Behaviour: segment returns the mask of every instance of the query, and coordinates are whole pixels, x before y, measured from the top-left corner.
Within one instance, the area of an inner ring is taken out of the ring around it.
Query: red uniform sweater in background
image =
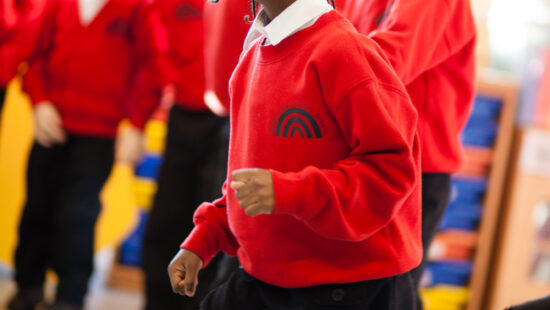
[[[51,0],[40,26],[40,37],[36,54],[29,64],[29,69],[24,81],[24,88],[29,94],[34,104],[47,99],[54,103],[61,115],[64,127],[68,132],[83,135],[106,137],[115,137],[119,122],[124,118],[128,118],[133,125],[142,128],[159,102],[162,87],[165,82],[159,68],[166,46],[164,34],[158,15],[153,12],[151,4],[144,0],[109,0],[87,27],[80,23],[77,0]]]
[[[43,0],[21,0],[17,1],[11,0],[0,0],[0,88],[8,83],[16,74],[19,64],[28,58],[35,48],[38,35],[38,22],[43,13],[47,2]]]
[[[419,113],[419,132],[422,149],[422,172],[456,172],[461,164],[462,150],[459,136],[468,117],[472,106],[474,90],[474,73],[475,65],[474,52],[476,32],[469,0],[342,0],[336,5],[360,32],[367,35],[379,44],[391,62],[395,70],[406,86],[408,92]]]
[[[358,34],[339,13],[332,11],[321,16],[314,25],[294,34],[275,46],[261,46],[263,35],[243,54],[231,79],[231,130],[227,185],[230,181],[231,171],[242,168],[256,168],[271,169],[274,187],[275,207],[273,214],[248,217],[240,207],[233,191],[224,190],[224,198],[200,206],[193,217],[196,227],[181,246],[198,254],[206,263],[220,248],[230,254],[237,254],[244,269],[259,280],[283,287],[303,287],[326,283],[346,283],[391,276],[408,271],[419,264],[422,253],[420,231],[420,164],[418,140],[416,135],[417,115],[404,87],[377,45]]]
[[[19,18],[18,10],[15,4],[14,5],[14,0],[0,0],[0,42],[2,42],[2,38],[12,29],[17,25]]]
[[[162,20],[167,29],[169,47],[168,60],[168,64],[169,78],[176,88],[176,103],[185,109],[196,111],[207,111],[208,109],[203,100],[204,90],[204,59],[203,46],[204,42],[203,23],[202,15],[203,15],[204,0],[161,0],[156,2]]]
[[[214,5],[207,3],[204,9],[205,37],[205,52],[206,90],[214,92],[220,102],[224,107],[229,108],[229,100],[228,85],[230,77],[238,61],[243,48],[243,44],[250,25],[244,21],[244,17],[251,14],[248,1],[238,0],[223,0]]]

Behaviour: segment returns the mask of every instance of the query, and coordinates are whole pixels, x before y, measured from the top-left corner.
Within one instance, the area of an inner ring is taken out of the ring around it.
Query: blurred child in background
[[[344,15],[349,18],[359,32],[365,34],[382,48],[398,75],[405,85],[413,103],[419,112],[418,128],[422,149],[422,237],[424,253],[422,264],[411,272],[418,288],[425,265],[429,246],[436,233],[449,200],[450,190],[450,176],[460,168],[462,154],[462,148],[459,136],[468,117],[473,103],[474,87],[474,53],[476,32],[469,0],[340,0],[339,4]],[[422,307],[420,299],[417,306]]]
[[[215,4],[207,4],[204,9],[205,45],[205,72],[206,82],[205,101],[208,106],[219,115],[227,115],[230,100],[229,95],[229,80],[237,64],[243,48],[244,40],[251,25],[244,19],[252,19],[250,15],[250,7],[247,1],[237,0],[225,0]]]
[[[39,39],[24,80],[24,90],[29,94],[33,104],[35,123],[35,141],[30,154],[27,170],[27,197],[19,227],[19,241],[15,255],[15,279],[18,291],[9,304],[9,310],[32,309],[41,301],[46,269],[50,266],[58,276],[56,302],[47,309],[60,310],[82,309],[89,278],[93,269],[94,227],[100,210],[99,193],[109,174],[114,160],[131,164],[139,158],[142,145],[142,128],[159,102],[164,79],[160,73],[159,64],[165,44],[158,19],[147,0],[49,0],[39,25]],[[124,117],[129,120],[129,127],[117,137],[117,128]]]
[[[192,218],[197,205],[201,202],[211,200],[217,197],[225,176],[228,141],[228,120],[213,113],[206,105],[204,99],[204,27],[203,14],[204,0],[160,0],[155,3],[168,34],[170,74],[175,92],[175,103],[170,110],[164,158],[158,181],[158,188],[149,217],[145,234],[143,255],[144,259],[146,310],[197,309],[201,298],[207,293],[211,283],[215,281],[217,273],[217,264],[214,263],[202,273],[200,279],[202,286],[194,300],[173,294],[166,269],[182,239],[192,230]]]

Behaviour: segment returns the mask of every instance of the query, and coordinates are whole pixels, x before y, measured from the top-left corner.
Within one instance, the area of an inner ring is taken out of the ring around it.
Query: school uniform
[[[231,129],[228,171],[253,167],[271,170],[275,203],[273,214],[248,217],[240,207],[233,191],[224,189],[221,199],[200,205],[194,216],[195,229],[180,246],[197,254],[206,265],[219,250],[238,257],[243,267],[230,281],[211,292],[201,306],[206,309],[218,309],[222,303],[225,309],[319,309],[327,306],[360,309],[370,306],[375,309],[414,309],[412,287],[408,278],[399,276],[417,266],[422,256],[420,232],[420,162],[416,128],[417,115],[403,86],[376,44],[358,34],[350,23],[323,1],[297,0],[266,26],[262,11],[248,36],[259,37],[248,46],[231,78]],[[411,292],[398,300],[391,298],[399,287],[408,286]],[[256,288],[233,295],[242,285]],[[326,298],[322,292],[329,292],[334,298]],[[229,173],[226,184],[232,180]]]
[[[46,267],[52,267],[59,277],[56,301],[81,307],[93,265],[94,225],[100,211],[99,193],[111,170],[114,154],[114,140],[120,120],[127,118],[135,127],[142,128],[159,101],[162,87],[157,65],[163,48],[156,35],[159,25],[147,2],[138,0],[83,1],[71,0],[50,1],[42,20],[36,56],[30,60],[23,87],[35,106],[45,100],[51,101],[59,112],[68,136],[65,143],[46,148],[35,142],[29,158],[27,177],[27,197],[19,229],[19,242],[15,255],[15,279],[20,293],[42,291]]]
[[[367,35],[378,44],[387,56],[398,75],[405,85],[413,103],[419,112],[418,130],[421,141],[422,154],[423,212],[422,224],[424,253],[427,253],[430,244],[436,232],[449,199],[450,189],[450,174],[458,170],[462,160],[462,146],[460,140],[460,134],[471,111],[474,92],[475,46],[476,32],[469,1],[463,0],[440,1],[368,0],[351,0],[338,3],[344,15],[352,22],[359,32]],[[419,284],[425,261],[413,273],[416,283]]]
[[[217,197],[226,173],[226,158],[228,143],[228,119],[219,117],[211,112],[203,100],[205,79],[204,74],[204,52],[203,14],[204,0],[163,0],[155,4],[167,31],[168,41],[170,46],[168,56],[170,82],[175,86],[175,102],[170,111],[164,156],[158,180],[158,188],[149,217],[145,234],[143,256],[144,261],[146,310],[197,309],[202,296],[206,295],[211,283],[215,281],[217,272],[216,264],[212,264],[199,278],[202,285],[195,298],[191,299],[173,293],[166,269],[183,237],[191,232],[193,214],[199,202],[212,200]]]
[[[206,4],[204,10],[205,47],[204,51],[205,55],[205,72],[206,80],[205,101],[211,109],[226,113],[229,108],[229,100],[228,83],[232,73],[238,62],[241,53],[243,49],[243,43],[250,26],[245,20],[245,16],[252,20],[249,4],[245,1],[237,0],[226,0],[213,4]]]

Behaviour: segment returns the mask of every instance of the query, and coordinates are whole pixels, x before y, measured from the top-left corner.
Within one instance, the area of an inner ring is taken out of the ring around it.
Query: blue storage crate
[[[449,205],[445,213],[442,218],[440,225],[439,230],[442,231],[449,229],[474,230],[477,230],[478,225],[482,215],[482,207],[480,204],[466,203],[456,202]]]
[[[442,284],[461,286],[465,286],[468,284],[473,265],[471,261],[444,261],[442,262],[431,262],[427,264],[427,271],[431,280],[429,284],[430,286]]]
[[[482,177],[475,177],[456,177],[451,180],[452,194],[450,203],[457,201],[463,202],[478,203],[482,200],[488,186],[488,182],[486,178]]]
[[[154,179],[156,180],[158,176],[159,170],[162,163],[162,156],[157,154],[147,153],[143,155],[141,160],[138,164],[135,169],[135,175],[138,177]]]
[[[500,98],[481,95],[477,95],[475,98],[473,108],[471,114],[472,117],[478,117],[482,118],[491,119],[497,118],[501,111],[502,107],[502,101]]]
[[[496,138],[498,131],[495,123],[494,127],[493,125],[489,123],[484,126],[477,126],[471,125],[466,127],[461,134],[461,140],[463,144],[468,145],[483,147],[492,147]]]

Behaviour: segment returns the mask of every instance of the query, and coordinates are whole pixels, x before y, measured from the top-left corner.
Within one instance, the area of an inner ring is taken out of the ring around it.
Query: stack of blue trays
[[[457,175],[452,178],[452,192],[449,204],[439,227],[440,231],[452,229],[464,230],[476,232],[483,213],[483,200],[488,187],[488,176]],[[492,149],[498,132],[498,122],[502,107],[502,101],[495,98],[483,96],[476,96],[473,109],[470,117],[461,136],[462,141],[465,146],[486,149]],[[425,278],[432,279],[430,285],[444,284],[444,285],[467,286],[472,268],[473,262],[468,260],[460,261],[444,261],[430,262],[427,266],[426,273],[430,274]]]
[[[461,136],[461,138],[464,144],[482,147],[492,147],[498,131],[498,120],[502,106],[502,102],[496,98],[481,96],[477,96],[475,100],[473,109],[471,115]]]
[[[472,269],[472,262],[468,261],[444,261],[442,262],[431,262],[427,264],[427,272],[429,273],[430,285],[435,285],[442,284],[460,286],[467,286]]]
[[[452,196],[449,204],[440,224],[440,230],[453,229],[476,230],[482,215],[482,208],[481,203],[487,187],[487,179],[482,177],[455,177],[452,181]]]

